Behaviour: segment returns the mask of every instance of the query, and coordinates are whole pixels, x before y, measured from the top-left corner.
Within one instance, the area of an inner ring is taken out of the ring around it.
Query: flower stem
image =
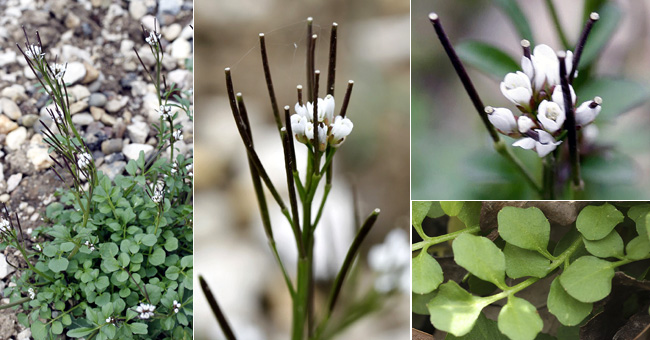
[[[424,240],[419,242],[412,245],[412,251],[420,250],[421,249],[437,244],[449,241],[454,239],[462,234],[468,233],[472,234],[476,234],[480,231],[480,227],[475,227],[467,228],[451,233],[435,237],[430,237],[423,234],[419,236],[424,236]]]
[[[200,285],[217,320],[227,340],[236,340],[235,335],[230,326],[225,316],[219,306],[211,290],[202,275],[198,275]]]
[[[561,41],[561,42],[565,49],[569,49],[570,45],[567,39],[559,19],[557,12],[553,3],[552,0],[546,0],[546,4],[550,13],[556,29],[558,35]]]
[[[265,77],[271,103],[273,113],[278,130],[280,133],[282,126],[282,124],[280,116],[271,75],[270,70],[266,48],[264,33],[260,33],[259,36],[260,45],[262,61]]]
[[[574,54],[573,61],[573,65],[569,77],[569,85],[573,82],[579,63],[583,50],[590,32],[595,22],[599,20],[599,16],[597,12],[592,12],[589,17],[582,32],[575,49]]]
[[[27,302],[31,300],[31,298],[29,297],[25,297],[21,299],[14,302],[2,305],[0,305],[0,310],[10,308],[21,304]]]
[[[571,174],[574,190],[581,191],[584,184],[583,183],[580,176],[580,168],[578,147],[577,140],[577,131],[574,111],[567,77],[566,62],[565,64],[566,52],[560,51],[558,55],[561,86],[564,97],[564,103],[566,118],[564,125],[565,130],[567,130],[567,135],[569,151],[569,155],[571,164]]]
[[[328,66],[328,73],[326,93],[330,95],[334,96],[335,84],[336,61],[337,43],[337,31],[338,23],[332,23],[330,39],[329,61]]]

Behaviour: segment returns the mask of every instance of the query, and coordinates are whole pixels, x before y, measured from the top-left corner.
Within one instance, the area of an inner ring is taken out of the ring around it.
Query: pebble
[[[11,119],[15,121],[19,119],[22,115],[21,109],[18,106],[15,102],[10,99],[6,98],[0,98],[0,105],[2,113]]]
[[[79,26],[81,22],[80,18],[73,13],[74,12],[69,12],[64,22],[65,26],[70,29],[73,29]]]
[[[182,4],[182,0],[160,0],[159,3],[158,10],[159,8],[159,14],[166,14],[177,15],[180,11]]]
[[[145,157],[147,156],[153,151],[154,147],[150,145],[144,144],[133,143],[127,145],[123,147],[122,151],[128,160],[132,159],[137,160],[141,151],[145,152]]]
[[[13,150],[19,149],[22,143],[26,140],[27,136],[27,131],[25,127],[19,127],[7,134],[5,141],[8,149]]]
[[[0,67],[4,67],[4,66],[16,63],[17,59],[17,55],[15,51],[11,50],[9,50],[3,53],[0,53]]]
[[[148,13],[148,9],[146,4],[145,4],[143,0],[132,0],[129,4],[129,13],[133,19],[138,20]]]
[[[117,119],[113,116],[109,115],[111,114],[104,113],[101,117],[100,119],[102,123],[107,124],[105,125],[113,126],[117,123]]]
[[[80,113],[72,116],[72,122],[75,124],[83,126],[88,125],[94,121],[94,119],[92,115],[88,113]]]
[[[65,73],[63,79],[66,84],[75,84],[81,81],[86,75],[86,69],[83,63],[79,62],[69,62]]]
[[[102,93],[92,93],[89,98],[88,104],[92,107],[96,107],[100,108],[104,106],[107,102],[107,96]]]
[[[98,107],[91,106],[90,109],[90,113],[93,117],[96,120],[100,120],[101,118],[105,113],[106,112],[102,109]]]
[[[128,136],[133,142],[138,143],[145,143],[147,137],[149,133],[150,128],[148,123],[141,121],[133,122],[131,125],[127,126],[127,130]]]
[[[157,20],[155,16],[151,15],[144,15],[140,20],[140,21],[145,28],[146,29],[151,32],[154,28],[154,24],[156,21]]]
[[[4,181],[5,180],[4,175],[4,168],[3,170],[4,166],[3,163],[0,163],[0,182]]]
[[[76,102],[84,99],[90,97],[91,94],[87,87],[86,87],[82,85],[78,85],[67,88],[68,92],[68,93],[72,98],[69,99],[73,102]]]
[[[10,193],[17,188],[20,183],[22,179],[23,175],[22,173],[18,173],[11,175],[7,180],[7,193]]]
[[[9,201],[10,197],[10,195],[5,193],[5,194],[0,195],[0,202],[5,203],[7,203]]]
[[[21,85],[17,84],[13,84],[12,86],[6,87],[1,91],[0,95],[3,97],[8,98],[15,102],[19,100],[23,100],[27,98],[25,92],[25,87]]]
[[[37,124],[39,119],[39,116],[34,114],[29,114],[22,116],[20,121],[22,125],[28,128],[30,128]]]
[[[184,39],[176,39],[171,45],[171,56],[176,59],[185,59],[189,57],[191,53],[191,49],[192,47],[190,42]]]
[[[13,121],[3,114],[0,114],[0,134],[7,134],[12,131],[18,128],[18,124]]]
[[[108,155],[121,151],[123,147],[123,140],[121,139],[110,139],[103,142],[102,141],[101,148],[103,154]]]
[[[31,330],[30,328],[27,328],[19,333],[18,334],[16,340],[30,340],[32,335]]]
[[[173,41],[177,38],[178,38],[182,30],[182,26],[177,23],[175,23],[168,26],[163,27],[162,30],[162,34],[165,39],[169,41]]]
[[[78,113],[82,112],[87,109],[89,105],[87,100],[81,100],[83,101],[78,101],[74,103],[71,104],[69,108],[71,116],[72,115],[74,115]]]
[[[168,73],[168,82],[170,83],[174,83],[178,86],[176,87],[185,88],[192,83],[192,76],[190,70],[178,69]]]
[[[101,171],[112,180],[114,180],[117,175],[122,174],[125,168],[127,163],[124,161],[114,161],[116,162],[102,164],[102,165],[97,169]]]
[[[108,101],[105,105],[104,109],[108,112],[113,113],[117,112],[123,108],[125,107],[128,102],[129,98],[127,97],[123,97],[119,99],[112,99]]]
[[[31,161],[34,166],[35,170],[40,171],[48,168],[54,164],[54,161],[50,158],[47,145],[40,143],[36,144],[31,144],[27,152],[27,158]]]
[[[15,271],[15,268],[9,265],[4,254],[0,254],[0,278],[4,278],[3,279],[7,277]]]
[[[84,66],[86,71],[86,75],[84,77],[81,82],[84,84],[88,84],[93,82],[99,78],[100,72],[95,67],[90,64],[86,62],[84,62]]]

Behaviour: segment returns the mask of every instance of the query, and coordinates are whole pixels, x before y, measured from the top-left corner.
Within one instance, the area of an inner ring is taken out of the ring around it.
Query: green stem
[[[315,228],[318,224],[321,218],[324,208],[326,202],[332,186],[331,184],[326,184],[325,187],[323,197],[316,217],[314,223]]]
[[[21,304],[27,302],[31,300],[31,298],[30,297],[27,297],[23,298],[14,302],[2,305],[0,305],[0,310],[10,308]]]
[[[464,233],[476,234],[480,231],[480,227],[476,227],[466,228],[452,233],[435,237],[426,237],[426,239],[420,242],[416,243],[412,245],[412,251],[414,251],[427,247],[452,240]]]
[[[558,35],[565,49],[570,49],[570,45],[567,39],[559,19],[557,12],[553,3],[552,0],[546,0],[546,4],[548,8],[555,26]]]
[[[308,310],[309,290],[310,273],[311,269],[311,264],[308,258],[302,258],[298,260],[298,264],[297,295],[293,302],[294,306],[294,310],[292,330],[292,340],[303,340],[305,322]]]

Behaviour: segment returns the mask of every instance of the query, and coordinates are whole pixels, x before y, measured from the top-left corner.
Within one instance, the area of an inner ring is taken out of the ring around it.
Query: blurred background
[[[428,19],[428,13],[436,11],[453,45],[472,40],[489,43],[506,51],[519,63],[521,57],[520,36],[500,5],[511,1],[491,0],[463,0],[455,1],[429,0],[412,0],[412,9],[412,180],[412,199],[527,199],[536,197],[521,176],[512,170],[494,150],[488,134],[471,103],[443,49]],[[596,122],[599,132],[594,142],[605,152],[584,162],[583,175],[587,183],[585,197],[591,199],[630,199],[647,198],[650,185],[650,136],[647,132],[650,121],[647,87],[650,65],[648,57],[650,37],[647,19],[649,14],[650,1],[617,0],[613,1],[589,1],[607,6],[607,10],[601,11],[601,21],[595,24],[603,26],[612,24],[612,38],[605,46],[591,71],[591,75],[600,78],[611,75],[614,79],[626,78],[633,91],[614,86],[602,89],[603,109]],[[536,44],[545,43],[557,51],[562,47],[544,0],[528,1],[517,1],[531,27]],[[515,109],[499,90],[499,84],[503,79],[489,76],[468,65],[468,71],[485,105]],[[554,1],[556,9],[569,41],[573,45],[582,31],[584,1]],[[522,159],[537,178],[541,179],[541,163],[535,153],[515,147],[514,152]],[[585,87],[575,86],[579,104],[590,98]],[[507,143],[512,145],[513,139],[505,137]],[[631,106],[638,106],[632,110],[626,110]]]
[[[364,306],[378,310],[339,334],[337,339],[391,339],[408,337],[409,328],[409,256],[407,230],[409,223],[409,1],[296,1],[280,0],[250,1],[220,1],[196,0],[195,5],[196,33],[196,56],[195,91],[196,95],[195,236],[195,271],[205,276],[240,339],[287,339],[291,323],[291,303],[279,269],[268,247],[263,231],[243,146],[236,129],[225,91],[224,68],[231,67],[236,92],[242,92],[247,105],[257,151],[276,186],[286,195],[286,183],[281,143],[274,123],[260,57],[258,34],[264,32],[279,107],[296,104],[296,85],[305,85],[305,55],[306,17],[314,17],[314,33],[319,35],[316,51],[316,67],[325,75],[331,22],[338,22],[338,54],[335,95],[338,113],[348,79],[355,82],[347,116],[354,122],[354,130],[335,157],[335,181],[316,238],[316,274],[321,289],[316,294],[316,312],[321,310],[331,281],[336,273],[354,235],[354,201],[362,218],[375,208],[381,208],[379,220],[364,243],[355,272],[344,285],[344,294],[337,309],[350,307],[353,301],[370,297],[374,304]],[[374,288],[381,276],[368,267],[368,253],[372,246],[382,243],[388,233],[396,228],[404,231],[389,238],[405,249],[395,258],[405,257],[406,269],[401,277],[404,294],[397,286],[390,294],[377,294]],[[194,303],[196,339],[219,339],[223,337],[201,291],[197,286]],[[290,273],[295,273],[295,246],[288,227],[274,204],[270,204],[278,247]],[[296,143],[297,152],[306,150],[304,146]]]

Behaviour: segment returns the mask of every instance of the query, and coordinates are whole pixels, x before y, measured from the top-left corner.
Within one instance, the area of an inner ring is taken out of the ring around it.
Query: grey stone
[[[107,97],[102,93],[92,93],[89,98],[88,104],[92,107],[104,107],[105,104],[106,106],[107,101]]]
[[[75,102],[88,98],[91,94],[87,87],[82,85],[77,85],[68,88],[68,95],[71,96],[70,100],[71,102]]]
[[[129,12],[132,18],[136,20],[138,20],[147,14],[148,10],[147,6],[144,2],[143,0],[132,0],[129,4]]]
[[[91,114],[87,113],[80,113],[72,116],[72,122],[79,125],[83,126],[88,125],[94,121],[94,119]]]
[[[127,163],[123,161],[114,161],[116,162],[102,164],[97,170],[101,171],[112,180],[116,178],[115,177],[123,172],[125,168]]]
[[[13,100],[6,98],[0,98],[0,105],[2,109],[2,113],[8,117],[15,121],[19,119],[22,115],[22,111],[21,110],[18,106]]]
[[[82,100],[71,104],[69,110],[70,108],[70,112],[73,116],[74,118],[74,115],[87,109],[89,105],[87,100]]]
[[[16,63],[17,59],[17,55],[15,51],[11,50],[9,50],[3,53],[0,53],[0,67],[4,67],[4,66]]]
[[[145,152],[145,157],[146,157],[153,151],[154,147],[150,145],[144,144],[133,143],[127,145],[123,147],[122,151],[127,158],[129,160],[133,159],[137,160],[141,151]]]
[[[126,106],[127,103],[129,99],[128,97],[123,97],[119,99],[112,99],[107,102],[104,108],[107,112],[113,113],[117,112]]]
[[[0,254],[0,278],[5,278],[15,271],[15,268],[9,265],[4,254]]]
[[[159,6],[158,6],[160,15],[161,14],[166,14],[177,15],[180,11],[182,4],[182,0],[163,0],[159,1]]]
[[[182,30],[182,26],[177,23],[175,23],[168,26],[163,27],[162,30],[162,34],[165,39],[169,41],[173,41],[177,38],[178,38]]]
[[[25,88],[24,86],[18,84],[14,84],[12,85],[4,88],[1,92],[2,97],[8,98],[15,102],[19,100],[23,100],[26,99]]]
[[[26,140],[27,136],[27,131],[25,127],[20,127],[7,134],[5,141],[5,143],[10,150],[14,150],[19,149],[21,144]]]
[[[21,117],[20,121],[23,126],[30,128],[32,127],[36,124],[41,124],[37,121],[39,120],[39,116],[34,114],[28,114]]]
[[[27,328],[25,329],[19,333],[18,334],[16,340],[30,340],[31,338],[31,329],[29,328]]]
[[[102,141],[101,148],[102,152],[106,155],[109,155],[121,151],[123,147],[123,140],[121,139],[110,139],[103,142]]]
[[[20,183],[22,179],[23,175],[22,173],[18,173],[10,176],[7,180],[7,193],[9,193],[16,189]]]
[[[131,125],[127,126],[127,132],[129,137],[133,142],[138,143],[144,143],[149,133],[150,128],[148,124],[144,122],[140,121],[138,122],[133,122]]]

